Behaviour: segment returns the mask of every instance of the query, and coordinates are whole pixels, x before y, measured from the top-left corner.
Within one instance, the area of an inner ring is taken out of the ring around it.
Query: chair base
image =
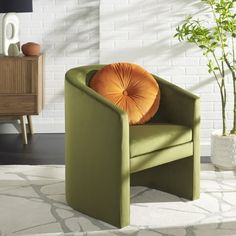
[[[193,156],[186,158],[168,163],[138,172],[131,174],[130,181],[132,186],[145,186],[151,188],[156,189],[170,193],[187,199],[192,200],[199,198],[199,174],[196,170],[194,173],[194,165]]]

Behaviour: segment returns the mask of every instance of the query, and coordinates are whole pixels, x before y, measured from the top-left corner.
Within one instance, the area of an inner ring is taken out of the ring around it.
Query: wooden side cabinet
[[[20,120],[21,124],[23,139],[25,144],[27,144],[27,138],[25,122],[25,115],[27,118],[30,132],[33,133],[32,121],[31,120],[31,115],[37,115],[42,110],[43,104],[43,55],[31,57],[22,56],[16,57],[11,57],[0,55],[0,118],[12,117]]]

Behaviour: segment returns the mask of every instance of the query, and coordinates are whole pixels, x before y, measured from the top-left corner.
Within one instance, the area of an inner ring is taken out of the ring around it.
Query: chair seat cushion
[[[131,158],[136,156],[166,148],[186,143],[192,141],[192,130],[186,126],[170,124],[162,124],[149,124],[134,126],[130,126],[130,156]]]
[[[124,111],[128,113],[129,123],[132,124],[143,124],[152,118],[156,113],[159,107],[160,101],[160,94],[159,87],[156,81],[151,74],[141,67],[135,64],[125,63],[116,63],[107,65],[97,72],[90,82],[90,87],[98,93],[106,98],[115,104]]]

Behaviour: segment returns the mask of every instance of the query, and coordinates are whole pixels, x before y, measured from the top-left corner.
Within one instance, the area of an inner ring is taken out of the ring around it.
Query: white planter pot
[[[236,136],[234,135],[222,136],[222,131],[218,130],[212,133],[211,138],[211,160],[214,165],[222,169],[228,170],[232,170],[236,169]]]

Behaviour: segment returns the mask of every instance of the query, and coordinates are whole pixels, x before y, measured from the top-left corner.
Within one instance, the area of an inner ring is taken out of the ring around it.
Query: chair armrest
[[[197,96],[173,84],[155,76],[154,76],[157,80],[159,84],[161,92],[160,114],[164,117],[167,122],[177,124],[188,126],[192,129],[193,155],[193,161],[188,163],[191,163],[187,168],[191,169],[192,167],[193,172],[192,176],[189,176],[189,180],[193,181],[193,199],[197,198],[199,197],[200,171],[200,98]],[[158,117],[159,110],[156,115]]]
[[[193,128],[199,126],[200,122],[200,98],[192,93],[177,86],[173,84],[154,75],[152,76],[157,80],[160,87],[161,95],[161,99],[160,106],[159,110],[156,115],[157,118],[160,111],[160,113],[166,122],[171,123],[187,126]]]
[[[154,75],[152,76],[157,80],[160,87],[161,95],[161,99],[160,106],[159,110],[153,120],[158,120],[159,112],[165,122],[187,126],[191,128],[193,133],[192,141],[193,141],[194,156],[196,157],[196,163],[198,163],[200,159],[199,160],[200,146],[200,98],[197,96],[177,86]]]
[[[78,69],[75,73],[67,73],[65,83],[65,144],[66,182],[67,192],[73,192],[76,186],[85,186],[85,189],[79,192],[77,199],[66,199],[70,202],[81,202],[84,206],[80,206],[80,210],[85,213],[91,211],[94,217],[113,219],[115,216],[102,215],[109,201],[109,206],[124,215],[124,220],[128,220],[127,203],[120,198],[128,199],[129,193],[129,126],[127,114],[82,83],[84,74]],[[85,204],[89,203],[94,202],[94,206]],[[88,198],[96,198],[95,202]],[[112,223],[117,224],[117,221]],[[69,77],[72,75],[73,79]]]

